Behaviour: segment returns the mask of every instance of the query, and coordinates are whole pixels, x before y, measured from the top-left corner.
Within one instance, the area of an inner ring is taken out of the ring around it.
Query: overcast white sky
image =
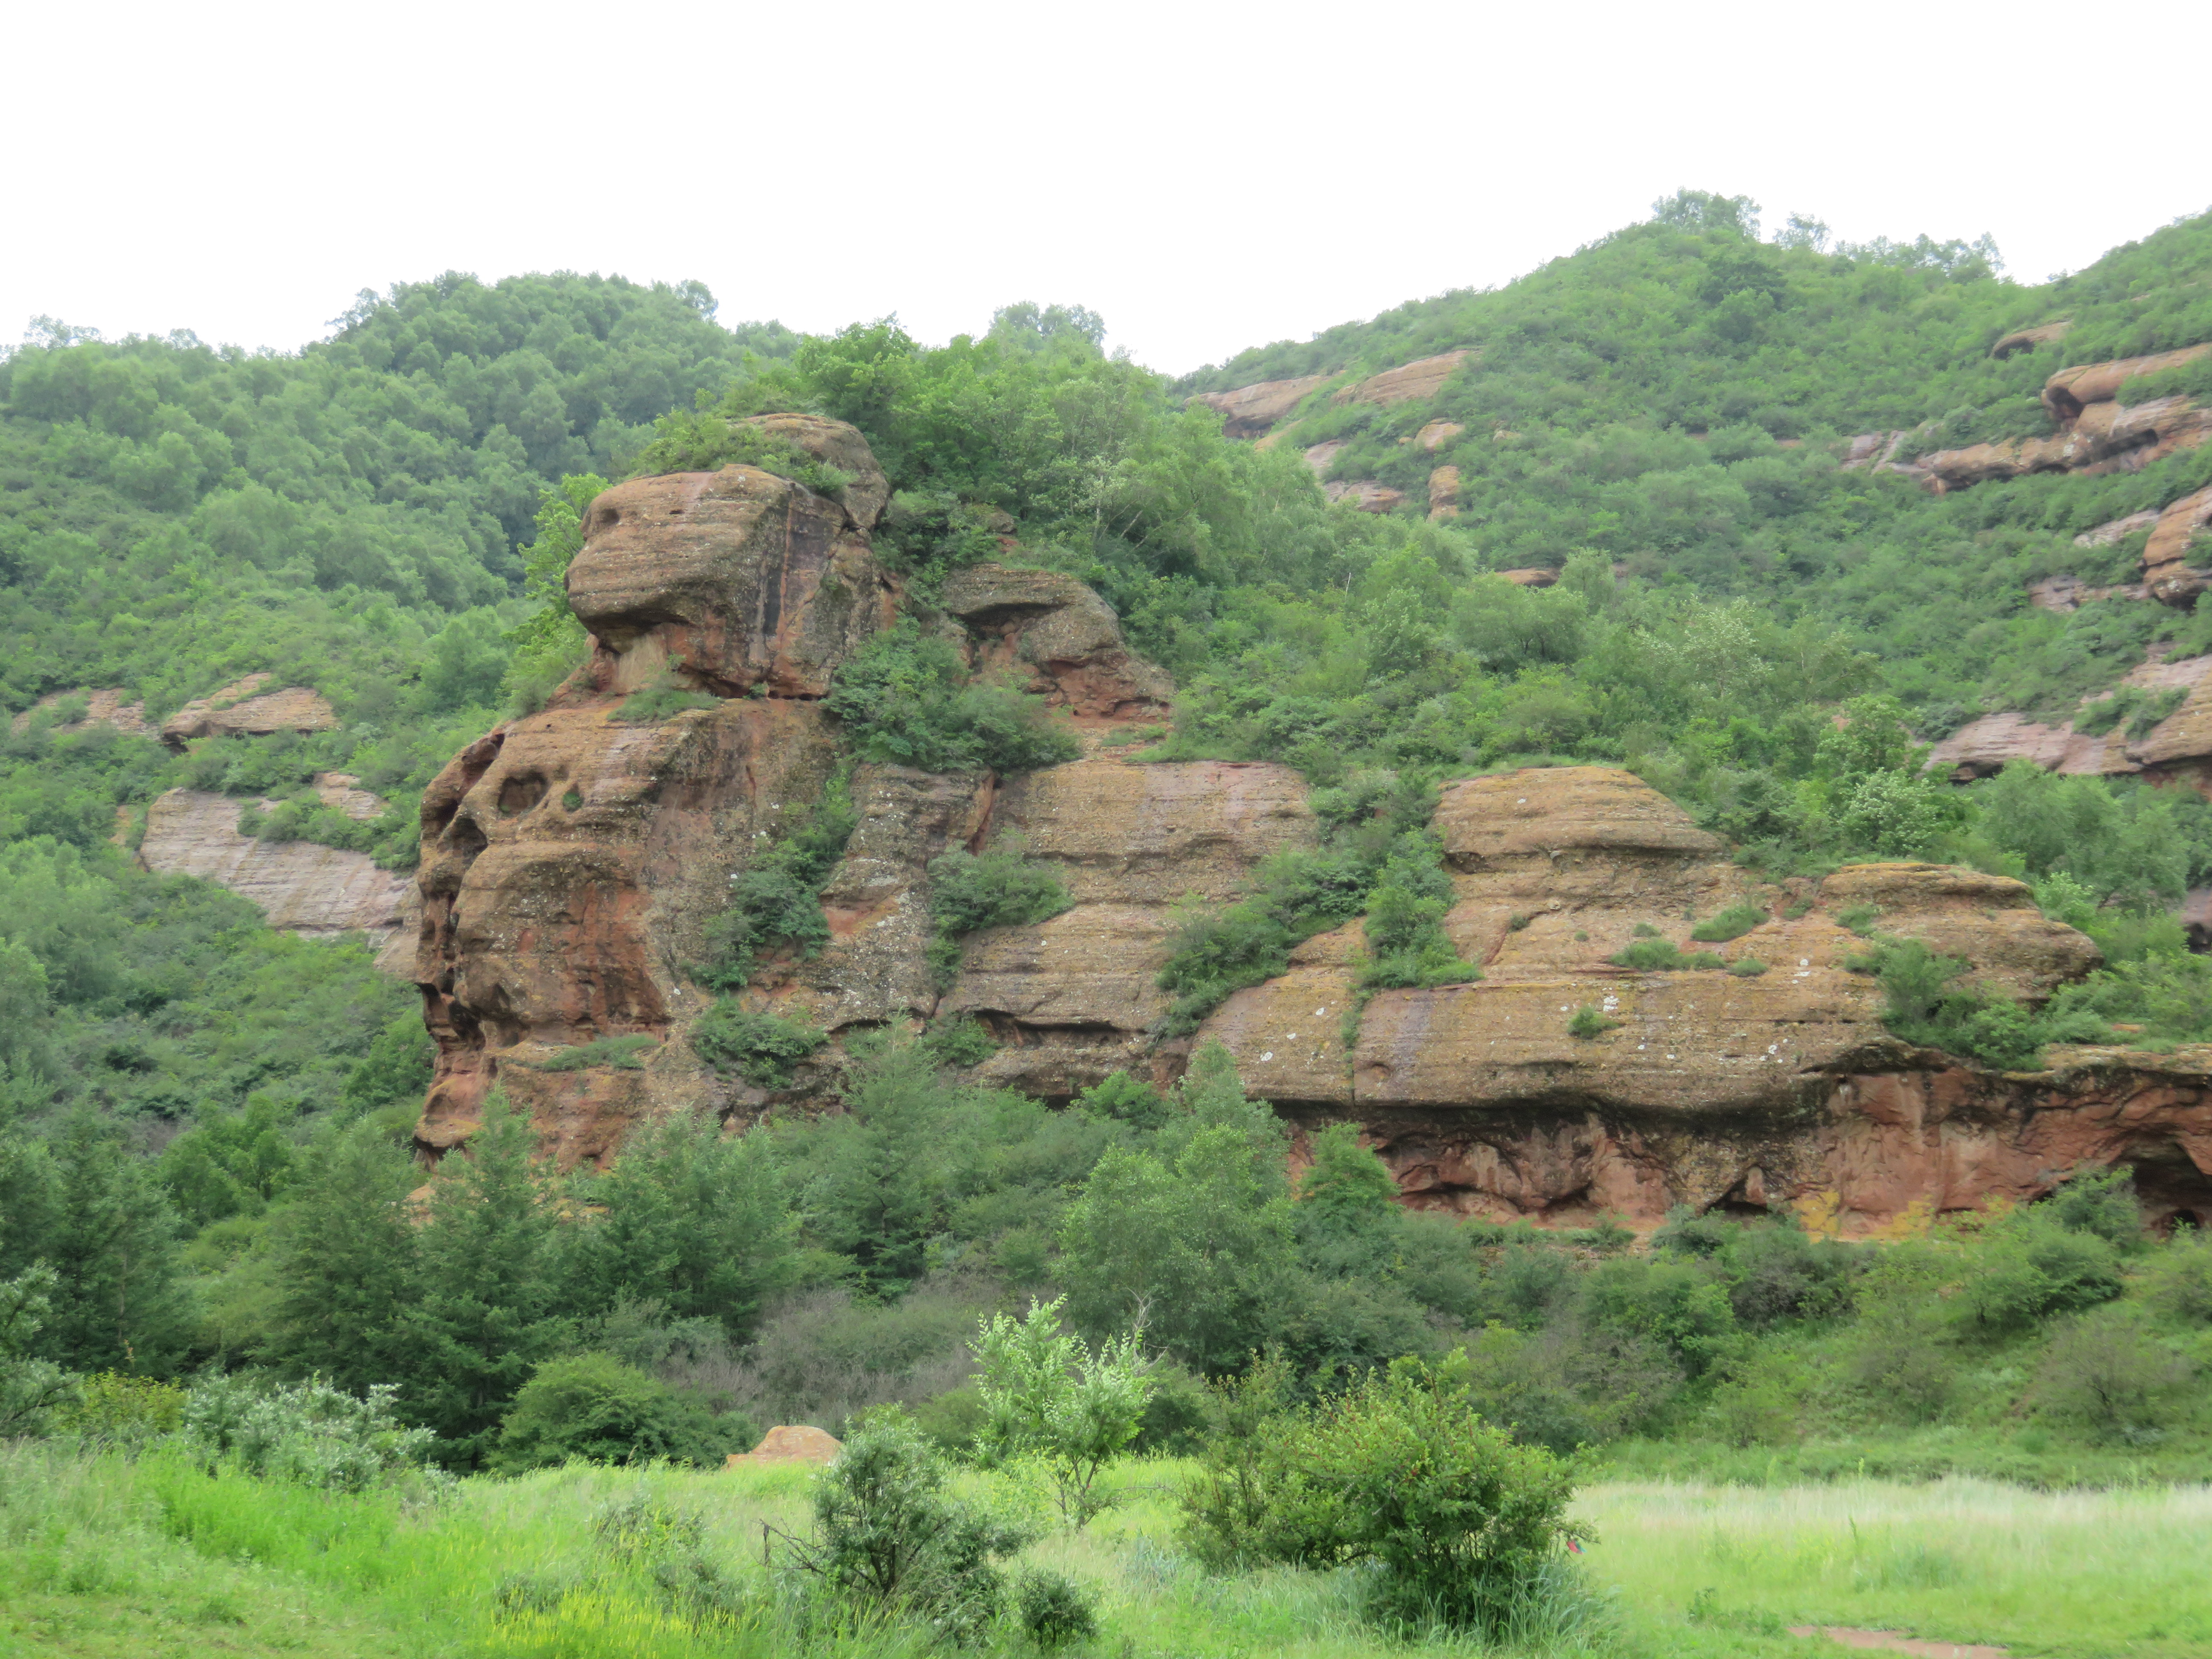
[[[41,313],[118,335],[190,328],[205,339],[289,349],[322,335],[357,291],[460,269],[483,276],[562,268],[708,283],[727,322],[768,316],[811,331],[893,312],[927,340],[983,327],[995,306],[1025,298],[1090,305],[1139,360],[1173,373],[1449,288],[1498,283],[1646,212],[1680,185],[1755,197],[1771,230],[1793,210],[1820,216],[1845,238],[1996,235],[2014,275],[2036,281],[2212,203],[2212,155],[2200,141],[2188,72],[2167,84],[2157,67],[2204,63],[2212,4],[2154,0],[2108,14],[1932,0],[1915,3],[1268,5],[1136,0],[1121,5],[785,3],[255,5],[169,2],[19,9],[0,33],[10,65],[0,132],[13,188],[0,264],[0,343]]]

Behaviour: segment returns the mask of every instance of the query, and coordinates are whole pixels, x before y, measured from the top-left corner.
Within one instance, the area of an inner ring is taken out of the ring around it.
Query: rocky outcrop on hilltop
[[[1334,373],[1259,382],[1224,392],[1194,394],[1192,399],[1222,414],[1224,434],[1232,438],[1265,438],[1288,419],[1308,397],[1340,377]],[[1330,394],[1335,403],[1369,403],[1385,406],[1432,398],[1473,351],[1459,349],[1410,362],[1367,376]],[[1436,422],[1425,428],[1419,439],[1424,447],[1432,450],[1465,428],[1448,422]]]
[[[1444,927],[1483,979],[1441,989],[1363,991],[1358,924],[1306,941],[1282,975],[1231,997],[1199,1034],[1228,1045],[1249,1086],[1302,1127],[1356,1121],[1395,1171],[1407,1202],[1474,1214],[1583,1223],[1608,1211],[1649,1225],[1676,1203],[1763,1206],[1834,1194],[1847,1229],[1873,1228],[1919,1201],[1949,1209],[2044,1192],[2077,1162],[2130,1161],[2172,1207],[2211,1206],[2212,1055],[2146,1060],[2111,1050],[2069,1052],[2051,1073],[1996,1077],[1891,1037],[1845,917],[1968,957],[1978,983],[2035,1002],[2097,960],[2088,939],[2040,917],[2021,884],[1929,864],[1869,865],[1778,887],[1760,884],[1676,806],[1626,771],[1583,767],[1526,770],[1449,785],[1434,818],[1455,893]],[[595,504],[568,589],[593,635],[592,659],[543,712],[492,731],[455,758],[426,795],[416,970],[440,1055],[417,1137],[433,1153],[465,1141],[495,1085],[527,1109],[561,1160],[604,1158],[641,1115],[695,1109],[732,1121],[833,1103],[839,1074],[836,1041],[775,1094],[708,1068],[686,1039],[710,1003],[687,974],[733,876],[822,795],[844,751],[816,689],[902,599],[870,548],[874,495],[830,500],[775,475],[740,466],[623,484]],[[972,1075],[1059,1102],[1122,1068],[1171,1078],[1190,1045],[1158,1040],[1169,999],[1156,983],[1183,908],[1235,899],[1271,854],[1319,840],[1304,779],[1278,765],[1130,761],[1126,743],[1099,741],[1079,761],[1009,778],[864,764],[848,780],[858,823],[821,895],[830,941],[813,958],[770,958],[740,1001],[842,1036],[973,1020],[1000,1045]],[[1097,728],[1158,713],[1168,690],[1089,590],[1053,574],[985,565],[948,580],[931,625],[957,632],[978,669],[1013,674]],[[928,961],[930,864],[945,850],[1012,842],[1056,872],[1073,902],[1049,921],[969,936],[949,985]],[[1650,932],[1684,944],[1692,919],[1750,904],[1766,919],[1721,949],[1735,968],[1638,973],[1609,958]],[[714,696],[650,724],[623,718],[635,689],[675,684]],[[804,434],[861,480],[849,428]],[[1584,1006],[1612,1023],[1592,1039],[1568,1030]],[[588,1045],[626,1035],[654,1039],[617,1052]]]
[[[338,723],[335,711],[320,693],[299,686],[265,690],[274,676],[265,672],[251,673],[204,698],[191,701],[162,723],[160,734],[164,743],[179,750],[194,739],[222,736],[263,736],[285,731],[309,732],[334,729]]]

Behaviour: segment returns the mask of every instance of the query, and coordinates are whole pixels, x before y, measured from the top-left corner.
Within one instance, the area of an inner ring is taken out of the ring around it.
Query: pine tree
[[[178,1220],[149,1164],[125,1146],[119,1133],[88,1106],[70,1113],[53,1144],[54,1202],[45,1236],[34,1247],[57,1275],[43,1341],[48,1352],[74,1369],[161,1375],[174,1366],[186,1341],[186,1295],[178,1271]]]
[[[416,1296],[417,1244],[408,1196],[421,1174],[405,1153],[368,1124],[359,1124],[321,1139],[308,1155],[307,1172],[281,1222],[279,1329],[274,1356],[298,1373],[318,1374],[356,1394],[372,1384],[399,1381],[410,1369],[407,1353],[413,1339],[404,1321]]]
[[[538,1362],[557,1351],[568,1326],[556,1313],[553,1273],[556,1220],[532,1164],[536,1137],[527,1117],[512,1110],[496,1091],[486,1101],[481,1125],[464,1153],[447,1157],[433,1184],[429,1216],[418,1237],[417,1299],[403,1320],[414,1378],[406,1395],[417,1419],[446,1437],[439,1454],[450,1466],[478,1468],[495,1441],[503,1414]]]
[[[610,1173],[580,1183],[580,1196],[599,1218],[580,1227],[565,1251],[569,1302],[577,1311],[603,1312],[619,1300],[658,1302],[672,1317],[717,1319],[733,1341],[750,1335],[765,1297],[789,1281],[793,1266],[792,1222],[784,1209],[766,1135],[726,1136],[711,1119],[682,1114],[635,1130]]]

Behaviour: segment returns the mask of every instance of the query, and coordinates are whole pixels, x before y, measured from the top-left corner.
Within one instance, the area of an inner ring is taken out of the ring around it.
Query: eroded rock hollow
[[[642,1115],[692,1110],[738,1121],[835,1100],[836,1043],[775,1097],[702,1066],[685,1037],[712,1000],[688,975],[734,876],[821,796],[844,756],[837,722],[819,703],[838,665],[904,610],[1065,712],[1087,747],[1073,763],[1010,777],[861,765],[850,781],[859,823],[822,895],[830,942],[813,958],[771,959],[741,998],[831,1035],[971,1017],[1001,1044],[975,1077],[1060,1101],[1121,1068],[1168,1079],[1190,1048],[1156,1036],[1170,999],[1156,982],[1180,906],[1233,899],[1270,853],[1318,839],[1303,778],[1274,764],[1139,763],[1131,739],[1168,709],[1168,678],[1130,652],[1109,607],[1067,576],[987,564],[958,573],[927,604],[904,592],[870,544],[889,491],[858,433],[835,422],[775,415],[760,422],[853,480],[835,500],[749,465],[630,481],[594,502],[568,588],[592,656],[543,711],[491,731],[454,758],[425,796],[417,973],[440,1058],[417,1136],[431,1156],[465,1141],[495,1085],[527,1112],[562,1161],[606,1158]],[[1991,1075],[1889,1036],[1845,915],[1968,958],[1980,981],[2036,1002],[2097,960],[2087,939],[2040,917],[2021,884],[1936,865],[1860,865],[1816,883],[1760,885],[1674,805],[1626,771],[1581,767],[1518,771],[1448,785],[1435,817],[1456,894],[1446,927],[1484,979],[1438,990],[1358,990],[1359,926],[1308,940],[1285,975],[1232,997],[1197,1035],[1230,1048],[1248,1085],[1303,1130],[1352,1119],[1394,1169],[1407,1202],[1484,1216],[1583,1224],[1607,1211],[1648,1227],[1673,1206],[1832,1204],[1847,1231],[1874,1230],[1917,1203],[1947,1211],[2040,1194],[2080,1163],[2131,1163],[2154,1211],[2212,1213],[2212,1054],[2056,1049],[2048,1073]],[[1010,835],[1057,872],[1074,903],[1049,921],[975,935],[949,988],[927,962],[930,860]],[[1768,919],[1721,950],[1766,969],[1639,973],[1608,961],[1644,928],[1681,940],[1692,921],[1741,902]],[[581,1046],[632,1034],[659,1040],[624,1064],[591,1064]],[[623,712],[636,693],[710,697],[657,720]],[[1595,1038],[1571,1036],[1569,1019],[1586,1005],[1615,1023]]]

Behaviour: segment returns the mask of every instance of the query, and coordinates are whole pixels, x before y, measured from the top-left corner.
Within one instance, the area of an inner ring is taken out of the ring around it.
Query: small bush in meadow
[[[1695,941],[1711,943],[1726,943],[1738,938],[1761,925],[1767,920],[1766,912],[1756,906],[1739,902],[1728,907],[1691,929],[1691,939]]]

